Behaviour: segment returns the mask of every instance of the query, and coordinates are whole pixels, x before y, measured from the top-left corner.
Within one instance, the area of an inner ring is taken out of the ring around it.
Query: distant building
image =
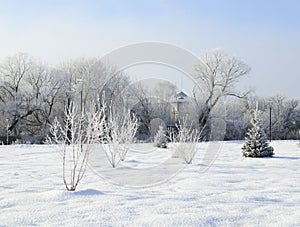
[[[152,98],[147,100],[149,102],[144,105],[140,103],[134,106],[132,110],[135,115],[139,118],[140,122],[140,126],[138,130],[139,140],[144,140],[150,137],[148,135],[155,135],[158,129],[159,125],[162,125],[169,129],[173,128],[176,130],[177,126],[180,121],[185,123],[189,125],[197,125],[197,121],[196,117],[197,115],[195,107],[195,100],[187,95],[185,92],[181,91],[168,98],[168,100],[156,98]]]
[[[185,119],[189,120],[190,117],[191,119],[191,108],[193,105],[193,99],[187,95],[187,94],[182,91],[181,91],[177,93],[176,96],[171,99],[171,114],[170,112],[171,118],[171,124],[174,125],[181,119],[185,118]]]

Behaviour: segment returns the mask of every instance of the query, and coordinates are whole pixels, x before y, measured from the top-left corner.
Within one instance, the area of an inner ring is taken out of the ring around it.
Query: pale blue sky
[[[170,43],[187,49],[197,55],[214,48],[221,48],[231,54],[238,55],[251,66],[252,70],[248,78],[241,83],[242,88],[246,86],[255,87],[257,95],[272,95],[278,93],[291,97],[299,98],[300,70],[300,62],[299,58],[300,50],[300,1],[284,0],[280,1],[262,0],[250,0],[246,1],[228,0],[171,1],[166,0],[156,1],[127,1],[123,0],[101,1],[25,0],[0,0],[0,58],[19,52],[26,52],[33,56],[53,64],[72,58],[83,56],[102,56],[113,49],[136,42],[153,41]]]

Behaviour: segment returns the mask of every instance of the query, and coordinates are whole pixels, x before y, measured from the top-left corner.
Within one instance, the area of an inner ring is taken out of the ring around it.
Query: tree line
[[[139,83],[131,81],[130,77],[113,66],[103,62],[97,58],[81,58],[65,62],[54,67],[50,66],[23,53],[18,54],[5,58],[0,64],[0,135],[2,143],[18,140],[22,142],[43,143],[49,134],[50,127],[56,118],[61,123],[65,122],[65,110],[74,105],[78,106],[81,111],[85,111],[92,100],[96,106],[104,102],[111,108],[110,112],[116,116],[121,113],[120,108],[130,109],[138,119],[139,127],[136,137],[140,139],[153,139],[155,128],[151,125],[153,118],[158,118],[168,126],[172,109],[170,97],[175,97],[179,89],[171,83],[164,83],[156,84],[155,88],[150,89]],[[225,139],[243,139],[250,122],[249,111],[257,102],[263,114],[263,125],[268,133],[271,125],[273,139],[296,139],[300,130],[299,119],[300,114],[299,105],[299,100],[286,98],[279,95],[271,97],[257,97],[247,91],[239,93],[234,90],[239,80],[250,72],[250,67],[237,57],[229,55],[225,52],[220,50],[213,50],[201,56],[194,66],[194,77],[197,81],[192,94],[189,114],[186,120],[196,128],[210,130],[210,122],[213,115],[218,113],[218,107],[225,99],[226,117],[226,130]],[[271,112],[271,122],[269,117]]]

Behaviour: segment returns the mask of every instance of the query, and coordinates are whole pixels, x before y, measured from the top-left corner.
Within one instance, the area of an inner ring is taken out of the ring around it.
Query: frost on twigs
[[[120,161],[124,161],[128,152],[130,149],[131,144],[135,142],[135,136],[139,125],[138,120],[134,114],[132,114],[130,110],[122,112],[124,114],[116,114],[110,110],[107,117],[106,127],[106,139],[107,143],[104,147],[105,153],[107,158],[109,162],[113,168],[117,167]]]
[[[245,143],[242,148],[242,153],[244,157],[249,157],[256,158],[273,156],[274,154],[273,149],[274,151],[273,147],[269,146],[265,132],[262,126],[261,119],[261,114],[257,107],[252,113],[251,125],[246,135],[245,139]]]
[[[89,156],[93,145],[103,136],[104,122],[104,109],[96,110],[93,106],[86,114],[84,110],[78,111],[77,106],[71,106],[65,109],[64,114],[65,118],[63,124],[56,119],[50,127],[50,131],[51,137],[48,138],[48,142],[52,144],[56,144],[60,152],[62,152],[63,158],[63,181],[67,190],[70,191],[75,191],[78,184],[83,177],[85,173]]]
[[[196,154],[197,150],[197,142],[199,142],[200,137],[203,130],[201,131],[198,130],[192,127],[192,125],[188,125],[186,121],[184,120],[177,124],[175,129],[171,130],[169,130],[168,135],[169,133],[170,146],[169,146],[171,150],[173,159],[174,158],[182,158],[186,164],[191,164]]]

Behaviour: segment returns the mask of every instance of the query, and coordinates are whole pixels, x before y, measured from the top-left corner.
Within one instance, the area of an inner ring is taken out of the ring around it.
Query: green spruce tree
[[[261,114],[257,107],[253,112],[252,114],[251,125],[246,135],[245,139],[245,143],[242,148],[242,153],[244,157],[251,157],[255,158],[264,157],[268,157],[274,155],[273,148],[274,147],[269,146],[269,142],[268,141],[264,130],[262,126],[261,119]]]

